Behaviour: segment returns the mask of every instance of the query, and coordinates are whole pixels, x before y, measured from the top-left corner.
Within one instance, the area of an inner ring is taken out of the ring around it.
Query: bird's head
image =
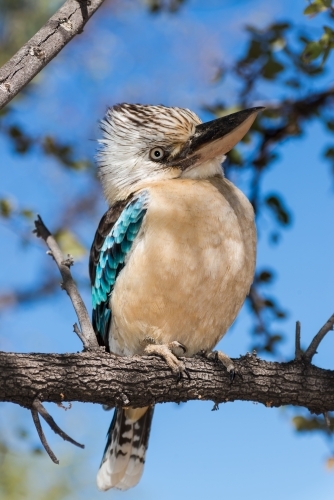
[[[154,181],[177,178],[208,178],[222,173],[221,164],[226,155],[245,135],[254,121],[258,112],[263,108],[259,107],[244,110],[203,124],[196,114],[187,109],[173,107],[126,104],[120,104],[109,108],[101,126],[103,133],[97,158],[100,177],[107,201],[111,204],[118,200],[125,199],[132,193]]]

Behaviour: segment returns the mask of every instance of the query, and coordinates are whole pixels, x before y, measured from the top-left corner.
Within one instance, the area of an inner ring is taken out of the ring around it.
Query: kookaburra
[[[248,131],[261,108],[251,108],[205,123],[191,110],[174,107],[120,104],[109,109],[102,123],[103,134],[98,155],[99,175],[109,208],[100,221],[91,250],[90,262],[93,308],[93,325],[99,342],[106,350],[121,356],[142,355],[158,355],[164,358],[176,376],[182,376],[185,366],[179,356],[193,356],[201,351],[209,357],[212,350],[236,318],[253,281],[256,253],[256,236],[253,208],[243,193],[224,176],[222,165],[225,156]],[[154,407],[115,409],[97,479],[98,489],[105,490],[113,487],[124,490],[136,485],[142,474]],[[214,356],[223,363],[232,378],[234,373],[233,363],[224,353],[218,352]]]

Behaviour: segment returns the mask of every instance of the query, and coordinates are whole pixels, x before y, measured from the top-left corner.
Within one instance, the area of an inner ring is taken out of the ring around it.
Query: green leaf
[[[322,67],[323,66],[328,58],[329,55],[332,49],[331,47],[327,47],[324,51],[323,56],[321,63]]]
[[[308,43],[304,49],[302,56],[304,59],[309,60],[313,60],[319,57],[323,50],[322,44],[316,41],[313,41]]]
[[[257,40],[253,40],[255,39],[251,40],[248,51],[248,53],[245,59],[248,60],[254,60],[259,58],[263,53],[262,47],[261,43]]]
[[[270,45],[273,51],[279,51],[283,49],[286,45],[286,40],[282,37],[278,37],[272,41]]]
[[[267,79],[270,80],[274,79],[278,73],[280,73],[284,68],[284,66],[276,60],[274,58],[270,57],[263,67],[262,70],[262,76]]]
[[[53,156],[65,166],[68,168],[75,170],[82,170],[86,169],[90,167],[90,162],[86,160],[73,160],[73,151],[71,146],[67,144],[63,144],[57,143],[51,136],[45,136],[42,146],[44,151],[48,155]]]
[[[66,229],[62,229],[57,231],[54,236],[56,240],[64,254],[69,254],[75,258],[79,258],[86,254],[86,248],[81,244],[73,233]]]
[[[278,195],[269,195],[265,200],[266,205],[269,207],[276,218],[277,222],[284,226],[290,225],[291,221],[291,216],[287,209],[284,206],[282,201]]]
[[[315,1],[305,8],[303,13],[306,15],[313,16],[314,16],[323,11],[327,10],[327,8],[331,5],[327,6],[324,4],[329,2],[326,0],[315,0]]]
[[[327,122],[326,125],[329,130],[334,132],[334,120],[331,120]]]
[[[0,199],[0,215],[5,218],[9,218],[11,216],[13,209],[11,202],[7,199],[6,199],[2,198],[4,199]]]
[[[236,165],[241,166],[243,165],[243,160],[242,156],[239,151],[235,148],[233,148],[229,153],[228,155],[230,162]]]
[[[326,156],[324,157],[332,160],[333,159],[334,161],[334,147],[329,147],[325,152],[324,156]]]
[[[272,31],[277,32],[275,33],[281,34],[281,32],[286,30],[290,27],[290,23],[284,22],[280,23],[276,23],[271,25],[269,29]]]
[[[242,143],[246,144],[250,144],[252,140],[252,138],[251,133],[248,132],[241,140]]]
[[[293,424],[298,433],[299,432],[322,431],[327,430],[327,425],[323,417],[309,417],[307,418],[303,416],[299,415],[292,419]],[[334,421],[333,417],[330,417],[330,428],[333,432],[334,428]]]
[[[28,209],[22,209],[20,212],[21,215],[26,218],[30,220],[34,218],[34,212],[32,210]]]
[[[258,274],[257,281],[268,283],[272,281],[273,279],[273,273],[269,271],[262,271],[259,275]]]
[[[326,34],[327,33],[329,36],[334,37],[334,30],[328,26],[323,26],[323,28]]]
[[[14,126],[9,127],[8,132],[9,137],[12,139],[14,145],[17,152],[22,154],[28,152],[32,144],[32,142],[31,138],[26,135],[18,126],[12,125]]]

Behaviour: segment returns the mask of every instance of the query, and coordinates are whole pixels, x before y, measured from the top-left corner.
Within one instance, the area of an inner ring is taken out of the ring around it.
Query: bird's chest
[[[165,183],[150,190],[150,202],[141,233],[125,266],[117,281],[112,298],[113,328],[113,338],[125,354],[140,352],[140,341],[149,335],[161,343],[177,340],[188,346],[193,344],[189,351],[190,355],[202,348],[211,348],[231,324],[247,293],[252,279],[253,265],[248,265],[247,249],[245,245],[245,231],[234,208],[214,186],[206,181],[202,183],[190,180]]]
[[[142,240],[138,242],[138,246],[136,258],[143,261],[158,273],[161,279],[166,278],[171,284],[181,286],[181,281],[184,276],[188,280],[200,280],[208,276],[220,280],[226,271],[226,256],[229,261],[229,266],[234,266],[238,261],[243,251],[242,239],[236,216],[232,209],[217,192],[209,193],[197,187],[197,193],[171,192],[164,192],[162,196],[157,199],[151,209],[147,214]]]

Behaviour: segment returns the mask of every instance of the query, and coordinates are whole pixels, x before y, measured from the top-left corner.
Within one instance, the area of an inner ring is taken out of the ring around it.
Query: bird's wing
[[[92,317],[93,325],[99,344],[105,346],[109,350],[108,338],[112,311],[110,309],[110,297],[119,273],[125,265],[125,260],[140,229],[145,214],[147,209],[148,199],[148,191],[141,191],[128,200],[118,202],[109,209],[102,218],[95,235],[90,254],[89,270],[92,288],[92,298],[93,310]]]

